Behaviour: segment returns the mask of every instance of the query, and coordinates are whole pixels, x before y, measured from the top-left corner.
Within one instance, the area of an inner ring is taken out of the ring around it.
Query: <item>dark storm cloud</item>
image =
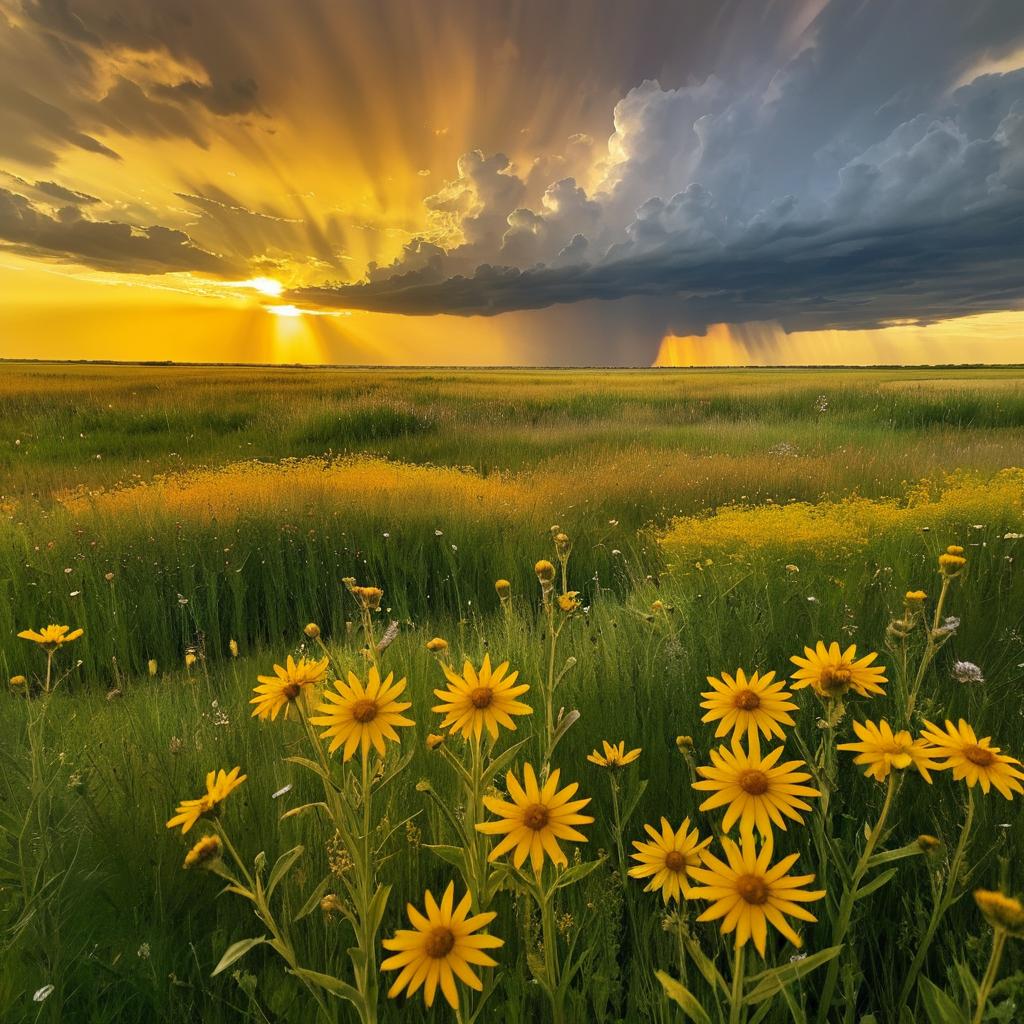
[[[194,19],[186,4],[173,8],[165,3],[138,3],[129,10],[119,10],[106,3],[72,3],[67,0],[0,0],[0,154],[29,165],[50,166],[57,162],[62,151],[73,147],[117,158],[116,147],[100,140],[105,135],[180,138],[204,147],[215,120],[263,113],[257,100],[258,86],[248,67],[232,60],[202,57],[202,7],[192,3],[200,17]]]
[[[519,205],[525,185],[500,155],[470,154],[459,163],[459,175],[426,204],[456,220],[463,242],[446,250],[429,234],[413,239],[397,262],[372,269],[362,284],[298,291],[294,298],[330,305],[419,314],[487,315],[595,299],[656,298],[675,328],[699,332],[708,322],[774,319],[790,327],[871,327],[895,320],[927,321],[1019,305],[1024,297],[1024,71],[977,76],[973,70],[1024,45],[1024,6],[1015,3],[937,4],[923,0],[874,5],[832,1],[811,24],[789,60],[748,72],[745,82],[729,78],[728,70],[673,89],[647,80],[618,102],[602,178],[587,194],[572,178],[554,182],[533,207]]]
[[[41,210],[25,197],[0,187],[0,246],[21,254],[75,262],[99,269],[126,273],[157,274],[179,271],[189,271],[220,276],[232,276],[244,269],[231,261],[198,247],[186,233],[161,226],[139,227],[120,222],[92,220],[84,216],[77,205],[63,206],[53,215]]]

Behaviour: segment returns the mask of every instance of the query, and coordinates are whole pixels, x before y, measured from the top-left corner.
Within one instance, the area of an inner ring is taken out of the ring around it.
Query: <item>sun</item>
[[[238,283],[238,287],[242,287],[252,289],[264,295],[272,297],[277,297],[281,295],[284,289],[282,283],[273,278],[265,277],[256,277]]]

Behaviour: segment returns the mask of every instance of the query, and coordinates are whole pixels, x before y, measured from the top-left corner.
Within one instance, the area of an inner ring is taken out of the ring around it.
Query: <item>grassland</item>
[[[207,876],[179,870],[185,847],[163,822],[210,768],[241,764],[250,776],[225,816],[248,858],[264,849],[270,859],[301,841],[307,850],[281,890],[293,912],[328,870],[327,835],[306,817],[278,822],[281,810],[315,797],[308,777],[282,757],[304,749],[299,724],[253,722],[246,706],[255,677],[287,654],[312,651],[300,628],[317,621],[337,665],[362,671],[360,618],[340,582],[347,575],[385,588],[383,618],[401,623],[386,663],[410,680],[413,760],[390,789],[385,815],[393,826],[415,816],[389,842],[381,870],[395,888],[384,929],[400,928],[401,904],[442,888],[453,871],[427,848],[453,839],[443,815],[416,787],[425,778],[450,806],[460,798],[423,738],[437,727],[432,690],[442,679],[424,640],[445,636],[456,659],[509,658],[538,693],[549,643],[532,564],[551,555],[549,527],[556,522],[574,538],[570,577],[584,604],[566,625],[559,656],[575,658],[558,698],[581,716],[557,750],[557,766],[595,802],[591,847],[610,860],[565,896],[566,935],[584,932],[595,951],[571,999],[572,1021],[681,1020],[652,977],[655,966],[680,976],[678,920],[661,921],[659,897],[619,886],[607,779],[583,757],[604,738],[645,750],[628,786],[649,779],[626,833],[638,838],[643,822],[696,814],[677,734],[694,736],[700,765],[712,737],[697,705],[705,677],[738,666],[789,673],[789,657],[820,637],[880,651],[908,587],[938,593],[936,557],[950,542],[965,545],[970,570],[956,583],[949,610],[962,624],[928,670],[920,712],[969,721],[1018,757],[1023,750],[1024,595],[1019,534],[1024,533],[1024,374],[1021,370],[389,372],[3,365],[0,386],[0,672],[39,675],[40,656],[15,633],[46,622],[67,622],[87,632],[60,657],[69,673],[49,705],[45,740],[27,745],[33,701],[1,700],[2,825],[20,838],[0,859],[4,968],[0,973],[0,1019],[16,1021],[283,1021],[316,1019],[314,1005],[271,954],[256,950],[223,976],[209,977],[226,945],[253,933],[252,915]],[[855,1023],[898,1021],[900,984],[958,840],[965,788],[944,775],[930,787],[908,779],[888,848],[931,833],[947,841],[944,854],[901,861],[898,880],[857,911],[857,970],[844,981]],[[506,940],[503,977],[480,1020],[546,1020],[544,1003],[531,983],[529,901],[503,894],[494,930]],[[970,883],[1024,889],[1024,827],[1013,805],[995,795],[978,800]],[[968,895],[952,906],[923,971],[959,1001],[964,969],[981,976],[987,949],[984,926]],[[833,829],[842,848],[855,850],[881,792],[843,757]],[[343,973],[348,928],[316,912],[296,927],[303,961]],[[989,1021],[1012,1021],[1022,999],[1020,949],[1009,949]],[[779,849],[800,850],[803,870],[823,872],[808,830],[790,829]],[[803,693],[797,733],[810,750],[819,739],[817,703]],[[956,659],[978,662],[987,682],[969,687],[950,677]],[[804,932],[810,952],[828,945],[828,913]],[[691,918],[689,928],[728,963],[725,942]],[[499,609],[495,578],[512,581],[511,613]],[[802,1019],[776,999],[761,1021]],[[812,1012],[818,983],[805,982],[794,998]],[[400,1020],[400,1006],[382,998],[382,1020]],[[536,729],[522,756],[543,758]],[[915,993],[908,1020],[929,1020]],[[54,992],[37,1004],[31,994],[52,983]]]

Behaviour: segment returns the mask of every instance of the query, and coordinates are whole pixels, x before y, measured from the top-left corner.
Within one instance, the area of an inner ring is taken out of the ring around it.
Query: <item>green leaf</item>
[[[555,748],[568,731],[580,718],[580,713],[577,709],[573,709],[565,714],[560,716],[556,727],[552,735],[549,754],[553,752]]]
[[[688,934],[683,934],[683,941],[686,951],[698,968],[704,978],[713,989],[718,988],[728,996],[729,989],[713,962],[704,952],[697,940]]]
[[[427,848],[440,858],[456,867],[464,877],[467,871],[466,854],[462,848],[448,845],[433,845],[425,844]]]
[[[391,891],[391,885],[380,885],[374,894],[367,909],[367,931],[375,935],[385,914],[387,902]]]
[[[324,780],[333,785],[330,774],[323,769],[319,764],[307,758],[294,755],[284,758],[285,761],[301,766],[312,772]]]
[[[407,753],[402,756],[392,769],[387,772],[376,785],[375,792],[379,792],[392,781],[406,768],[413,758],[415,751],[410,749]]]
[[[284,812],[280,817],[282,821],[289,818],[295,817],[305,812],[314,808],[322,808],[329,813],[328,805],[323,801],[317,801],[292,808]]]
[[[316,909],[322,899],[326,894],[333,880],[333,875],[328,875],[318,884],[302,907],[294,917],[293,920],[297,921],[306,917]]]
[[[694,995],[680,982],[663,971],[657,971],[656,975],[667,997],[673,1001],[682,1010],[689,1020],[693,1021],[697,1024],[712,1024],[711,1018],[699,1003]]]
[[[266,896],[268,902],[275,889],[291,867],[304,851],[304,846],[300,844],[280,856],[272,869],[267,885]]]
[[[868,864],[869,869],[909,857],[917,855],[922,855],[924,851],[917,840],[895,850],[881,852],[876,854],[869,859]]]
[[[268,941],[266,936],[241,940],[232,944],[224,953],[210,976],[216,976],[228,968],[253,948]]]
[[[493,777],[502,774],[513,761],[517,753],[529,742],[529,737],[515,744],[504,751],[496,758],[490,761],[486,766],[484,770],[485,775]]]
[[[930,1024],[965,1024],[966,1016],[948,995],[927,978],[922,976],[918,983],[918,991],[921,997],[922,1004],[928,1016]]]
[[[751,990],[744,998],[745,1003],[753,1005],[778,994],[781,990],[836,957],[842,949],[841,944],[820,951],[816,953],[775,968],[764,971],[748,979],[747,983],[753,986]]]
[[[626,802],[623,810],[622,819],[623,829],[626,826],[648,786],[648,780],[641,780],[635,790]]]
[[[883,872],[866,884],[858,888],[855,893],[855,899],[860,900],[870,895],[885,885],[897,874],[897,868],[890,868]]]
[[[363,1005],[363,998],[355,987],[333,976],[302,968],[296,968],[293,973],[304,980],[321,988],[358,1006]]]
[[[589,875],[604,862],[605,858],[601,857],[596,860],[575,865],[567,869],[558,875],[552,887],[552,891],[562,889],[577,883]]]

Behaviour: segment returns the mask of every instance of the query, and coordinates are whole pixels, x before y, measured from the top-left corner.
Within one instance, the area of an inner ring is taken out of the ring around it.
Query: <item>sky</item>
[[[686,365],[1024,362],[1024,3],[1014,0],[292,0],[0,0],[0,358],[475,365]]]

